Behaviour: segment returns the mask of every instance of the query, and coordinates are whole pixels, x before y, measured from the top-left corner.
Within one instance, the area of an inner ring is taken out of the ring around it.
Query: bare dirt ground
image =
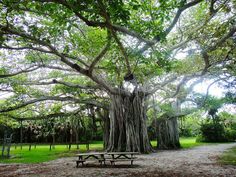
[[[109,166],[101,167],[97,164],[88,164],[88,166],[76,168],[75,158],[62,158],[50,162],[37,164],[0,164],[0,177],[39,177],[59,177],[63,176],[70,177],[131,177],[135,176],[150,177],[190,177],[194,176],[203,177],[209,176],[230,177],[236,177],[236,167],[232,166],[220,165],[217,161],[218,156],[224,151],[236,145],[236,143],[232,143],[228,144],[224,144],[201,146],[190,149],[165,151],[159,151],[155,153],[144,155],[139,155],[138,160],[133,163],[136,164],[132,167],[128,166],[129,162],[123,162],[113,167]]]

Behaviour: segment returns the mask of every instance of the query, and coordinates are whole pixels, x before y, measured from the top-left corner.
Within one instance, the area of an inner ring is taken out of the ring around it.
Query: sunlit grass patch
[[[196,142],[196,137],[181,137],[180,139],[180,143],[182,148],[190,148],[202,145],[208,144],[209,143]]]

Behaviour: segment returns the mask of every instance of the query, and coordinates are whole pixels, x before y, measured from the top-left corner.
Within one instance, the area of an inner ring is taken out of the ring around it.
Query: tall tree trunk
[[[146,115],[145,96],[143,92],[136,89],[131,96],[111,95],[110,116],[110,131],[109,140],[107,148],[108,151],[131,151],[147,153],[153,151],[148,137],[147,130],[146,121],[147,117]]]
[[[103,133],[104,149],[107,149],[108,147],[109,141],[110,129],[110,125],[109,112],[105,110],[104,109],[103,123],[104,121],[103,125],[104,124],[103,128],[104,132]]]
[[[90,112],[91,122],[90,121],[91,125],[90,126],[92,130],[92,140],[95,140],[97,135],[97,129],[96,120],[95,111],[93,106],[90,106],[89,108]]]
[[[75,128],[74,126],[75,138],[75,140],[77,148],[78,150],[79,148],[79,144],[78,146],[79,142],[79,128],[77,124]]]
[[[176,149],[180,148],[179,138],[178,127],[177,117],[169,117],[165,114],[162,118],[158,120],[158,127],[157,144],[158,142],[157,148],[160,149]]]

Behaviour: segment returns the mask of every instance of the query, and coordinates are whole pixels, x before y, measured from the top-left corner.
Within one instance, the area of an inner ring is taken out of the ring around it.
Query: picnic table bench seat
[[[122,161],[130,161],[131,163],[131,165],[133,165],[133,161],[137,159],[138,158],[133,155],[139,154],[136,152],[108,152],[104,153],[87,153],[77,154],[78,158],[78,160],[76,160],[76,167],[79,167],[79,164],[82,164],[83,167],[86,161],[94,161],[94,160],[100,163],[100,165],[106,165],[106,162],[110,162],[112,164],[110,165],[115,165],[115,162]]]

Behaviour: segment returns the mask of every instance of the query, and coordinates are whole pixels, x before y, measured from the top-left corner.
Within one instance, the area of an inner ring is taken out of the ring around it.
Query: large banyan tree
[[[109,109],[109,118],[105,125],[110,127],[106,129],[105,143],[108,151],[131,151],[148,152],[153,151],[148,137],[146,123],[147,117],[146,113],[147,109],[146,101],[149,95],[156,94],[156,99],[163,98],[175,98],[183,85],[193,78],[199,78],[215,68],[230,65],[235,51],[235,2],[227,0],[218,1],[214,0],[152,0],[148,1],[138,0],[38,0],[31,1],[25,0],[18,1],[9,0],[2,0],[0,4],[0,45],[1,59],[0,78],[2,92],[14,92],[1,104],[0,113],[6,115],[25,117],[29,116],[54,116],[63,112],[71,112],[83,105],[91,105],[105,110]],[[66,104],[51,108],[52,103],[58,101]],[[178,52],[183,54],[178,56],[181,60],[176,59]]]

